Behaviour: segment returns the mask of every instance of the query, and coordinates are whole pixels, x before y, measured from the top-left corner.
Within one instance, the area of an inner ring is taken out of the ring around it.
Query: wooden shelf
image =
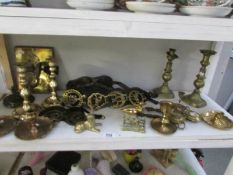
[[[149,152],[149,151],[144,150],[143,153],[142,158],[139,160],[143,163],[144,169],[144,170],[150,167],[154,166],[160,169],[168,175],[188,175],[188,173],[186,169],[185,170],[185,165],[182,164],[177,161],[171,166],[165,169]],[[187,167],[190,171],[191,167],[198,175],[206,175],[205,171],[203,169],[190,149],[182,149],[184,150],[179,150],[179,157],[183,159],[189,167]],[[4,171],[3,175],[7,175],[7,171],[8,172],[10,167],[9,166],[13,164],[14,160],[13,154],[14,155],[16,156],[16,153],[7,154],[3,153],[0,153],[1,160],[5,160],[7,166],[2,166],[2,164],[0,164],[0,169],[3,169]],[[47,152],[43,154],[45,154],[45,158],[43,160],[33,167],[32,166],[34,174],[39,174],[40,170],[45,166],[45,162],[55,153],[53,152]],[[80,163],[79,163],[81,168],[85,169],[86,168],[90,165],[89,161],[89,157],[87,153],[88,152],[80,152],[82,156]],[[23,158],[19,166],[19,168],[28,164],[32,158],[32,154],[30,153],[26,153]],[[118,151],[117,154],[118,158],[118,162],[119,162],[126,168],[130,171],[127,167],[128,167],[125,161],[123,160],[121,151]],[[96,157],[100,157],[99,152],[93,152],[92,154]],[[142,173],[140,173],[130,173],[133,175],[138,175]]]
[[[195,17],[188,16],[172,15],[141,14],[126,12],[94,11],[89,11],[66,9],[54,9],[32,8],[23,8],[1,7],[0,10],[0,33],[5,34],[21,34],[44,35],[84,36],[111,37],[136,38],[167,39],[195,40],[220,41],[233,41],[233,19],[217,18]]]
[[[13,151],[13,152],[20,151],[48,151],[71,150],[111,150],[134,149],[145,149],[188,148],[196,148],[233,147],[233,134],[232,130],[222,131],[211,127],[204,123],[196,123],[186,122],[186,126],[184,130],[178,130],[175,134],[167,136],[159,134],[150,127],[150,119],[146,119],[146,133],[142,133],[123,131],[121,130],[123,113],[115,109],[106,108],[96,112],[106,116],[106,120],[97,120],[97,123],[102,123],[101,129],[101,133],[96,133],[88,131],[80,134],[75,134],[73,127],[61,122],[52,130],[52,132],[42,139],[31,141],[23,141],[16,138],[13,133],[1,138],[0,139],[0,152]],[[204,94],[204,97],[208,103],[207,107],[195,110],[199,112],[205,112],[211,110],[211,109],[216,110],[224,111],[224,109],[218,105]],[[1,106],[0,111],[1,114],[10,114],[11,111]],[[230,114],[226,113],[229,118],[233,119],[233,118]],[[177,102],[177,99],[173,100]]]

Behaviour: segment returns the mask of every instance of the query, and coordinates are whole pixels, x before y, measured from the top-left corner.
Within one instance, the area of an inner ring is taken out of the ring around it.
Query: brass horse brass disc
[[[16,120],[11,116],[0,116],[0,137],[1,137],[5,135],[6,135],[14,130],[16,126]]]
[[[155,130],[163,134],[168,134],[166,135],[174,133],[177,129],[176,125],[175,125],[171,123],[162,123],[162,119],[160,118],[156,118],[152,120],[151,123],[151,127]]]
[[[15,132],[15,136],[20,139],[25,140],[32,140],[44,137],[46,135],[50,132],[53,127],[53,122],[49,119],[45,117],[40,117],[33,120],[21,121],[16,128]]]

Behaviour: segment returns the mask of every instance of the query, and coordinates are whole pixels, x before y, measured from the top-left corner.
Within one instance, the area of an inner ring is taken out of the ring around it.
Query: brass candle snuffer
[[[152,91],[153,96],[158,95],[159,98],[171,99],[174,98],[174,94],[170,88],[169,89],[168,83],[172,78],[172,64],[173,60],[177,59],[178,57],[175,52],[177,51],[174,49],[169,49],[169,51],[167,53],[167,60],[168,60],[162,76],[164,82],[163,82],[162,86],[153,90]]]
[[[39,108],[34,107],[37,105],[32,105],[28,99],[30,95],[30,93],[28,81],[26,76],[27,70],[27,68],[23,66],[17,66],[17,71],[19,75],[19,81],[20,85],[22,88],[20,93],[24,99],[22,108],[20,108],[16,109],[15,114],[18,119],[19,116],[19,122],[16,127],[15,132],[16,137],[17,137],[23,140],[32,140],[43,137],[44,136],[52,129],[53,125],[52,121],[47,118],[42,116],[38,117],[38,111],[35,110]]]
[[[204,83],[207,66],[210,64],[210,60],[209,62],[211,56],[216,54],[216,52],[212,50],[203,50],[199,51],[203,54],[203,58],[200,63],[201,63],[201,67],[199,72],[196,77],[198,78],[194,81],[194,84],[195,88],[191,94],[180,96],[181,100],[187,104],[191,106],[196,108],[200,108],[206,106],[207,104],[205,100],[203,99],[202,98],[200,94],[200,90],[203,86],[204,88]]]

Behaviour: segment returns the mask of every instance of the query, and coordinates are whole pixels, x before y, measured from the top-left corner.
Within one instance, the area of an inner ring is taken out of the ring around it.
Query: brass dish
[[[192,121],[190,122],[195,122],[196,123],[202,121],[202,118],[200,114],[196,112],[189,110],[188,113],[185,114],[187,120]]]
[[[233,123],[230,119],[225,116],[223,112],[214,111],[211,111],[201,114],[204,121],[211,126],[218,129],[231,129],[233,127]]]
[[[54,125],[52,121],[46,117],[38,117],[36,118],[31,120],[21,121],[16,128],[15,132],[15,136],[20,139],[25,140],[32,140],[44,137],[46,135],[52,130],[53,126]]]
[[[15,129],[16,125],[17,121],[16,123],[15,117],[14,119],[12,116],[0,116],[0,137],[1,137],[5,135],[6,135],[11,132]]]

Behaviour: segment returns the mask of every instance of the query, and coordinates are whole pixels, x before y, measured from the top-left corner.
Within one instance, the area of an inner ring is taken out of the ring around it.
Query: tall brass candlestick
[[[51,96],[44,100],[46,101],[43,102],[43,106],[45,107],[56,106],[61,104],[60,98],[57,95],[56,88],[57,90],[57,84],[56,79],[55,81],[56,75],[57,67],[54,62],[50,61],[49,63],[50,77],[50,81],[49,85],[51,89]]]
[[[48,133],[52,128],[53,125],[51,121],[47,118],[42,116],[38,117],[38,113],[36,110],[36,105],[31,104],[30,100],[29,102],[30,91],[28,87],[27,72],[27,68],[23,66],[17,66],[17,71],[19,75],[19,81],[20,85],[22,88],[20,93],[24,100],[23,99],[23,104],[22,108],[20,108],[16,109],[15,114],[20,120],[20,121],[15,130],[15,136],[19,138],[25,140],[31,140],[36,139],[42,137]]]
[[[200,90],[205,84],[204,79],[205,81],[205,76],[207,68],[207,67],[210,63],[210,61],[209,61],[211,56],[216,54],[216,52],[211,50],[201,50],[199,51],[203,54],[203,58],[200,63],[201,63],[201,67],[199,72],[196,77],[197,77],[194,83],[195,88],[191,94],[185,95],[180,97],[182,101],[189,105],[193,107],[200,108],[206,106],[207,102],[203,99],[202,98],[200,94]]]
[[[162,77],[164,81],[161,87],[157,88],[153,90],[152,89],[152,94],[155,95],[157,94],[159,98],[164,98],[169,99],[174,98],[174,93],[170,89],[168,85],[168,83],[172,78],[172,64],[173,60],[178,58],[178,57],[175,53],[176,50],[174,49],[169,49],[169,51],[167,53],[167,59],[168,61],[164,70],[164,72],[162,76]]]

